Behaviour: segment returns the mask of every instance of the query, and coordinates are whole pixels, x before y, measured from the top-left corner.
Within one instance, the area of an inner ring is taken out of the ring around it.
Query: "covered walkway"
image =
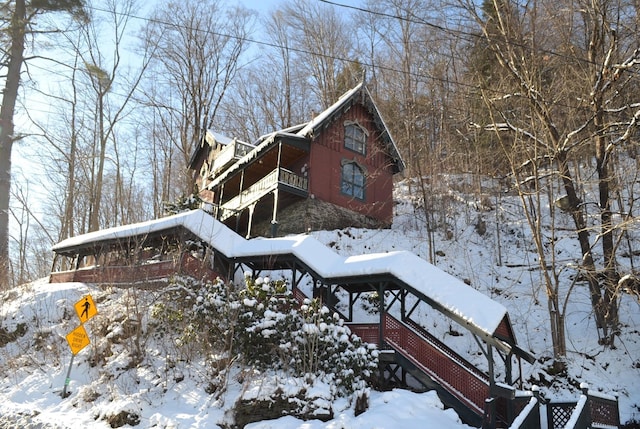
[[[127,255],[148,264],[156,257],[166,260],[167,251],[179,249],[178,254],[197,255],[209,274],[217,273],[229,280],[240,279],[248,269],[255,275],[275,272],[288,277],[295,296],[302,300],[307,294],[320,298],[348,322],[354,322],[354,305],[365,295],[374,292],[378,300],[378,321],[374,324],[352,324],[351,330],[387,352],[381,354],[381,374],[388,383],[406,383],[408,378],[428,389],[436,389],[446,405],[453,407],[467,424],[486,427],[507,427],[520,408],[514,398],[522,382],[519,370],[522,359],[532,362],[534,357],[518,347],[508,313],[504,306],[411,253],[403,251],[343,257],[308,235],[245,240],[201,209],[161,219],[94,232],[62,241],[52,248],[56,255],[50,281],[68,281],[70,273],[81,269],[97,271],[99,262],[108,263],[107,255]],[[431,311],[435,310],[471,333],[486,360],[485,370],[478,369],[432,335],[421,325],[417,310],[426,306]],[[139,257],[144,251],[154,253],[151,260]]]

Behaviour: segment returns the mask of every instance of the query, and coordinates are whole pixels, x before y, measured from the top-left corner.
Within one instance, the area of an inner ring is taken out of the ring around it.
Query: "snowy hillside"
[[[226,427],[231,421],[231,410],[239,398],[266,397],[276,389],[287,390],[316,403],[316,409],[330,409],[333,420],[304,422],[290,417],[250,424],[248,428],[388,428],[407,427],[462,428],[466,426],[431,393],[418,394],[405,391],[370,392],[370,409],[355,417],[353,399],[331,395],[331,385],[317,380],[283,379],[277,374],[260,374],[238,366],[225,375],[226,390],[219,394],[210,394],[210,370],[202,359],[190,354],[188,345],[167,342],[160,337],[135,335],[151,319],[151,310],[162,298],[161,291],[138,292],[119,288],[100,289],[92,285],[73,283],[51,285],[41,280],[1,294],[0,306],[0,427],[125,427],[196,428]],[[517,200],[502,196],[498,212],[485,201],[472,201],[455,194],[442,195],[432,237],[425,226],[423,211],[403,182],[397,189],[397,214],[390,230],[351,229],[313,232],[313,236],[343,256],[405,249],[425,258],[435,254],[435,265],[503,304],[508,309],[520,346],[539,358],[534,365],[522,364],[526,381],[538,384],[549,399],[576,399],[579,383],[587,382],[592,389],[619,396],[622,422],[640,419],[640,301],[626,294],[621,300],[620,315],[623,326],[614,351],[599,345],[586,289],[577,287],[567,312],[568,374],[554,377],[546,371],[552,357],[546,302],[535,259]],[[92,344],[77,355],[70,375],[69,398],[60,398],[71,356],[65,337],[77,324],[73,304],[89,292],[93,296],[100,313],[86,324]],[[481,364],[473,337],[447,322],[424,313],[424,321],[431,330],[474,363]],[[575,254],[577,248],[574,240],[559,238],[564,254]],[[136,348],[146,350],[143,360],[136,356]]]

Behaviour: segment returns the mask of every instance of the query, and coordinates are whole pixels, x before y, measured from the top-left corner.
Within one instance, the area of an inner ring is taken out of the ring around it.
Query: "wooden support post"
[[[378,289],[379,311],[379,348],[383,347],[384,341],[384,318],[386,310],[385,303],[384,294],[385,290],[385,286],[383,283],[379,283],[377,289]]]
[[[222,200],[223,200],[225,184],[223,183],[220,187],[218,192],[217,192],[215,196],[217,200],[217,203],[215,211],[215,219],[220,220],[222,217]]]
[[[272,238],[277,236],[277,231],[278,227],[277,216],[278,207],[279,191],[277,187],[273,192],[273,196],[274,200],[273,204],[273,208],[271,224],[271,236]]]
[[[252,223],[253,219],[253,215],[256,204],[254,204],[256,203],[252,204],[248,207],[249,211],[249,216],[247,230],[246,238],[249,239],[251,235]]]

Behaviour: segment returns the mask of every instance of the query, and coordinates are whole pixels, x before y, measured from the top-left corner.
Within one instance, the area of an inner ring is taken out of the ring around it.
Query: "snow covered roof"
[[[313,138],[316,133],[318,127],[322,126],[326,121],[331,119],[334,115],[338,113],[360,93],[363,98],[363,102],[373,115],[376,121],[378,126],[383,133],[383,137],[387,142],[387,148],[391,156],[397,164],[398,171],[404,170],[405,165],[395,142],[389,133],[386,125],[373,99],[364,82],[361,82],[350,90],[345,93],[331,106],[322,112],[311,121],[304,126],[301,130],[297,132],[298,135]]]
[[[208,129],[205,134],[204,138],[202,138],[192,154],[190,158],[188,166],[192,169],[199,155],[204,149],[208,145],[212,146],[216,143],[223,146],[227,146],[231,144],[235,140],[245,145],[254,146],[254,145],[224,135],[218,132]]]
[[[219,183],[232,172],[249,162],[257,158],[257,156],[274,143],[278,137],[313,138],[317,133],[317,129],[341,111],[341,109],[351,103],[358,94],[362,94],[362,101],[373,115],[375,121],[381,132],[390,155],[397,165],[397,171],[403,171],[405,167],[404,162],[396,145],[390,134],[386,125],[366,86],[361,82],[353,88],[345,93],[332,105],[306,124],[300,124],[263,135],[253,144],[255,148],[248,154],[239,160],[229,169],[209,183],[209,188]],[[224,139],[231,140],[208,129],[206,138],[214,137],[216,142],[226,144]],[[189,165],[193,165],[198,153],[204,148],[201,142],[192,156]]]
[[[53,251],[58,253],[90,246],[95,243],[122,239],[135,236],[142,236],[161,231],[182,227],[190,231],[228,258],[244,258],[268,255],[293,255],[325,280],[381,274],[393,276],[410,288],[427,297],[445,314],[486,339],[495,339],[495,331],[508,313],[504,306],[412,253],[407,251],[401,251],[344,257],[338,254],[311,236],[301,235],[273,238],[258,238],[246,240],[202,210],[194,210],[165,218],[93,232],[64,240],[53,247]]]
[[[245,165],[258,159],[259,155],[278,143],[278,139],[283,138],[294,138],[300,140],[304,138],[296,134],[280,131],[262,136],[253,149],[248,153],[235,162],[232,166],[223,171],[207,184],[207,189],[213,189],[221,183],[233,173],[239,170]]]
[[[212,139],[216,142],[223,145],[228,145],[232,143],[233,139],[222,134],[214,131],[212,130],[207,130],[206,135],[207,140]]]

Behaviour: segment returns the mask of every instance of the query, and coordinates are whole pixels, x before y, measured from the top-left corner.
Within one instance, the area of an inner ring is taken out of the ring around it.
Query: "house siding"
[[[377,219],[386,224],[391,224],[393,213],[393,205],[392,196],[393,184],[392,161],[380,143],[380,134],[375,125],[371,114],[361,104],[354,104],[326,128],[319,132],[319,136],[312,142],[309,165],[309,191],[314,197],[349,209],[364,215]],[[344,161],[352,161],[356,162],[365,169],[366,186],[364,201],[341,193],[341,169]],[[344,147],[344,121],[355,121],[369,131],[366,143],[366,153],[363,155]]]

